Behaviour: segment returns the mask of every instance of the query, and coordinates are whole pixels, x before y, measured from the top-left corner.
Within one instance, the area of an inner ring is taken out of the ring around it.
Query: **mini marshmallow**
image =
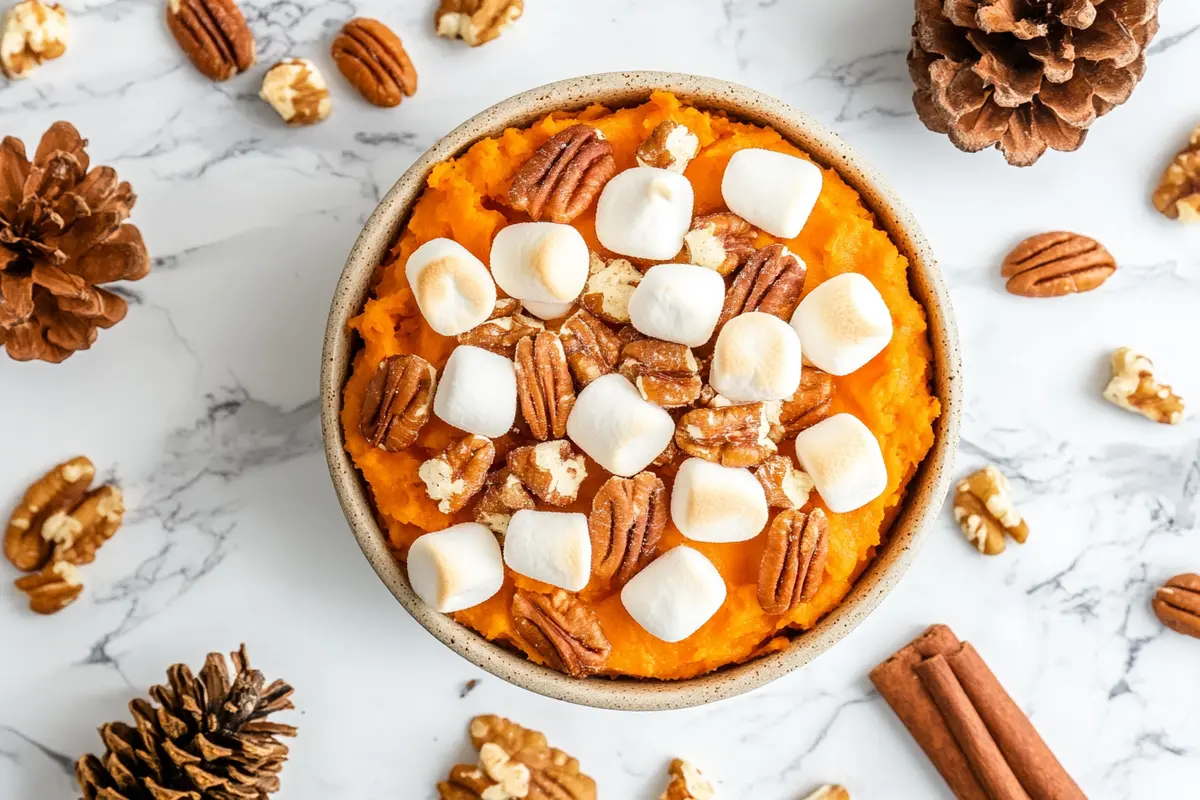
[[[522,304],[525,310],[537,318],[544,320],[555,320],[566,316],[574,306],[574,302],[570,301],[562,303],[552,302],[541,302],[533,300],[523,300]]]
[[[444,336],[455,336],[477,326],[489,318],[496,304],[496,286],[486,266],[463,246],[449,239],[439,238],[425,243],[412,253],[406,264],[405,273],[419,308],[426,321],[434,331]]]
[[[722,276],[713,270],[689,264],[658,264],[648,270],[630,298],[629,311],[631,322],[637,330],[648,336],[693,347],[701,346],[710,339],[720,316],[725,296],[725,285]]]
[[[768,506],[762,485],[748,469],[727,467],[699,458],[689,458],[679,467],[672,490],[671,503],[672,522],[684,536],[695,541],[721,543],[747,541],[762,532],[768,520]]]
[[[822,191],[823,176],[819,167],[804,159],[783,153],[762,149],[744,149],[735,153],[729,161],[722,179],[722,196],[729,209],[752,224],[774,236],[790,239],[800,234]]]
[[[793,315],[790,323],[800,337],[808,361],[825,372],[838,376],[850,374],[863,366],[882,351],[890,341],[893,333],[892,317],[884,299],[868,278],[858,273],[844,273],[827,280],[815,288],[803,299]]]
[[[802,467],[810,476],[827,508],[833,513],[844,513],[860,508],[880,496],[887,487],[888,479],[887,470],[878,441],[865,424],[852,414],[838,413],[799,433],[795,440],[796,455]]]
[[[588,246],[579,232],[570,225],[546,222],[531,222],[510,225],[502,229],[493,240],[490,257],[492,274],[498,286],[510,296],[525,301],[556,304],[571,303],[580,294],[588,278],[590,255]]]
[[[673,548],[647,566],[626,584],[621,593],[621,602],[632,618],[649,633],[662,641],[671,642],[682,641],[697,631],[721,608],[726,596],[726,585],[717,568],[701,552],[681,544]]]
[[[512,515],[504,540],[503,555],[505,564],[519,574],[573,592],[579,591],[586,587],[591,574],[591,544],[587,515],[580,513],[547,512],[526,509],[517,511]]]
[[[508,432],[515,420],[517,397],[515,369],[511,360],[482,348],[461,344],[453,350],[445,366],[436,390],[433,409],[435,415],[447,423],[463,431],[495,439]]]
[[[410,547],[407,559],[407,572],[412,589],[425,603],[442,613],[456,612],[482,603],[497,593],[504,583],[504,569],[500,547],[494,534],[483,525],[474,522],[455,525],[441,531],[423,534]]]
[[[657,405],[643,399],[634,384],[619,374],[611,373],[593,380],[579,394],[567,421],[567,435],[581,450],[609,472],[622,477],[633,476],[650,464],[664,450],[674,437],[675,423],[669,413]]]
[[[650,167],[636,167],[619,173],[606,184],[597,203],[595,229],[598,240],[605,248],[622,255],[649,260],[665,260],[673,258],[682,248],[683,238],[691,225],[693,208],[693,189],[688,179],[678,172]]]
[[[716,340],[710,369],[709,382],[720,395],[736,403],[790,399],[799,387],[802,369],[801,342],[794,329],[781,319],[762,312],[749,312],[732,318],[723,327]]]

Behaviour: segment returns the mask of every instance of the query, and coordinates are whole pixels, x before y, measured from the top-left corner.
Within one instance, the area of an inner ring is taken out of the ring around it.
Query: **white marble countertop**
[[[207,651],[248,643],[255,665],[294,684],[301,732],[283,776],[282,800],[425,800],[453,762],[469,754],[464,725],[474,713],[498,712],[545,731],[599,779],[603,798],[657,798],[670,757],[688,757],[722,782],[725,797],[794,800],[822,781],[842,781],[857,800],[950,796],[936,774],[866,679],[867,670],[931,622],[947,622],[981,651],[1091,798],[1183,797],[1200,784],[1200,643],[1163,631],[1147,604],[1156,584],[1175,573],[1200,570],[1200,420],[1159,428],[1100,400],[1111,348],[1127,344],[1144,349],[1182,393],[1200,407],[1200,236],[1158,218],[1147,202],[1157,176],[1200,116],[1194,82],[1200,67],[1200,5],[1165,2],[1147,76],[1129,103],[1098,122],[1082,152],[1048,155],[1031,170],[1009,168],[997,152],[964,155],[916,121],[904,59],[913,10],[906,0],[616,0],[600,3],[529,0],[526,16],[499,40],[475,51],[431,35],[432,2],[243,0],[264,62],[295,54],[316,58],[335,86],[333,117],[311,130],[287,130],[255,96],[263,68],[214,86],[187,65],[164,27],[164,0],[64,0],[75,24],[72,51],[25,82],[0,86],[0,131],[33,143],[54,119],[71,120],[91,142],[92,162],[112,164],[140,195],[134,215],[156,260],[152,275],[129,288],[135,299],[129,318],[62,366],[0,361],[0,505],[7,506],[33,478],[64,457],[83,452],[125,487],[132,508],[126,525],[86,570],[87,592],[73,607],[50,619],[28,613],[7,563],[0,567],[0,797],[15,800],[74,797],[70,761],[100,744],[94,730],[181,659],[198,667]],[[503,684],[443,648],[407,616],[371,571],[345,525],[328,480],[317,424],[318,353],[332,288],[362,222],[397,176],[436,138],[483,107],[526,88],[577,74],[633,67],[703,73],[742,82],[791,102],[838,132],[885,173],[930,235],[950,284],[964,344],[968,399],[959,473],[990,460],[1007,470],[1033,531],[1029,544],[988,560],[971,551],[945,513],[906,580],[856,632],[809,667],[748,696],[685,712],[632,715],[567,706]],[[1041,303],[1008,296],[998,278],[997,261],[1021,237],[1055,227],[1095,234],[1123,267],[1102,291]],[[399,31],[421,74],[419,95],[390,112],[367,107],[335,74],[327,52],[332,31],[355,14],[378,16]]]

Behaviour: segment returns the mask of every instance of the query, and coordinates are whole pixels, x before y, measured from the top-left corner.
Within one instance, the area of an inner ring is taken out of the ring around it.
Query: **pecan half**
[[[179,45],[196,69],[211,80],[224,81],[252,67],[256,60],[255,41],[242,13],[234,0],[169,0],[167,14],[168,28]]]
[[[717,324],[718,330],[730,319],[741,314],[753,311],[763,312],[789,321],[800,301],[807,273],[807,266],[783,245],[775,244],[761,249],[749,256],[734,278],[727,293],[722,311]]]
[[[1012,294],[1029,297],[1053,297],[1093,290],[1105,282],[1118,268],[1114,259],[1107,249],[1091,238],[1070,232],[1050,232],[1028,238],[1016,247],[1003,261],[1000,274],[1007,280],[1006,288]]]
[[[671,170],[681,173],[685,171],[688,164],[699,152],[700,143],[698,137],[685,126],[672,120],[667,120],[658,124],[636,150],[635,155],[638,166]]]
[[[540,440],[552,438],[562,439],[566,434],[566,421],[577,400],[563,346],[558,336],[551,332],[543,331],[533,336],[526,337],[517,344],[514,360],[520,409],[533,437]]]
[[[818,508],[808,514],[795,510],[786,510],[777,515],[769,527],[758,579],[758,602],[767,614],[782,614],[814,597],[824,579],[828,545],[828,521],[824,511]]]
[[[997,555],[1005,550],[1005,532],[1022,544],[1028,539],[1029,528],[1012,503],[1007,478],[995,467],[990,465],[966,477],[957,484],[953,502],[953,514],[965,537],[984,555]]]
[[[36,613],[46,615],[58,612],[76,600],[82,592],[83,585],[75,567],[65,561],[56,561],[49,564],[39,572],[21,577],[14,582],[15,587],[28,595],[31,610]]]
[[[436,382],[436,372],[429,362],[416,355],[403,354],[386,357],[379,365],[366,390],[360,416],[360,431],[371,445],[393,453],[409,448],[415,442],[429,418],[433,404]]]
[[[1185,407],[1184,399],[1174,393],[1171,386],[1158,382],[1153,364],[1149,358],[1123,346],[1114,352],[1111,361],[1113,375],[1103,394],[1104,398],[1120,407],[1162,424],[1177,424],[1182,420]]]
[[[763,487],[768,506],[789,509],[797,509],[803,507],[807,502],[815,484],[810,476],[802,470],[796,469],[791,456],[778,455],[767,459],[753,473]]]
[[[46,522],[73,511],[84,497],[95,475],[94,465],[87,457],[80,456],[58,465],[29,487],[9,519],[4,540],[4,555],[17,569],[28,572],[42,569],[50,559],[54,548],[54,538],[43,533]]]
[[[441,0],[435,16],[436,35],[447,38],[459,38],[474,47],[484,44],[496,38],[523,14],[523,0]]]
[[[688,454],[731,467],[751,467],[759,464],[776,453],[776,445],[770,438],[771,424],[766,403],[760,402],[741,405],[695,409],[684,414],[677,423],[675,441],[679,448]]]
[[[611,146],[594,127],[586,125],[575,125],[556,134],[540,147],[518,171],[513,180],[509,195],[510,204],[517,210],[524,211],[535,221],[547,220],[558,223],[569,223],[582,214],[594,201],[604,186],[616,173],[616,165]]]
[[[731,212],[720,212],[714,214],[696,217],[684,239],[684,252],[688,262],[715,270],[722,275],[729,275],[741,266],[755,251],[757,232],[750,223]]]
[[[618,371],[635,385],[643,398],[665,408],[672,408],[690,405],[698,399],[703,385],[698,364],[690,348],[685,345],[652,339],[643,339],[624,345]]]
[[[628,323],[630,319],[628,307],[633,293],[642,278],[642,274],[629,260],[620,258],[607,262],[596,253],[592,251],[589,272],[589,276],[580,300],[582,307],[595,316],[614,324]]]
[[[522,305],[520,301],[512,298],[501,298],[497,302],[491,317],[479,326],[456,336],[458,343],[480,347],[509,358],[514,358],[516,345],[523,338],[534,335],[545,328],[542,321],[522,313]]]
[[[1176,219],[1186,223],[1200,223],[1200,126],[1192,132],[1187,146],[1175,158],[1165,171],[1153,195],[1153,203],[1157,210],[1169,218]]]
[[[588,522],[592,548],[592,574],[615,587],[623,586],[655,557],[668,514],[666,489],[661,479],[652,473],[642,472],[632,478],[609,477],[594,497]]]
[[[800,384],[795,394],[781,405],[779,416],[779,424],[783,427],[784,436],[789,438],[825,419],[829,414],[834,392],[833,376],[813,367],[805,366],[802,371]]]
[[[584,457],[575,455],[570,443],[565,440],[555,440],[516,448],[507,454],[507,466],[530,491],[541,501],[558,506],[568,505],[576,500],[581,485],[587,474]]]
[[[621,342],[606,324],[585,310],[577,310],[561,327],[559,334],[570,369],[576,380],[581,386],[585,386],[595,379],[611,372],[615,369],[621,350]]]
[[[595,614],[586,604],[559,588],[549,595],[518,590],[513,599],[511,610],[516,633],[552,668],[576,678],[581,678],[603,669],[611,652],[611,644],[605,635]]]
[[[668,785],[660,797],[660,800],[717,800],[716,790],[711,782],[694,765],[680,759],[674,759],[668,768],[669,781]]]
[[[1155,613],[1162,623],[1173,631],[1200,639],[1200,575],[1188,573],[1176,576],[1167,581],[1165,585],[1157,590],[1152,606]]]
[[[455,513],[465,507],[470,499],[482,489],[496,454],[495,446],[490,439],[477,435],[469,435],[452,443],[440,454],[422,463],[417,474],[425,484],[428,497],[438,502],[438,510],[445,514]]]
[[[380,107],[395,107],[401,103],[404,97],[414,95],[417,89],[418,79],[416,70],[397,35],[383,23],[370,18],[355,18],[346,23],[339,35],[335,37],[331,46],[331,55],[338,69],[350,84],[369,102]]]
[[[535,501],[524,485],[506,466],[488,476],[482,496],[476,506],[474,515],[475,521],[486,526],[494,532],[501,535],[506,533],[513,513],[518,510],[535,508]]]

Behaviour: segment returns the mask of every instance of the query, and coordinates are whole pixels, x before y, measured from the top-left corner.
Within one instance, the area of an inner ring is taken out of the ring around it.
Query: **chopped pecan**
[[[75,601],[84,589],[77,568],[65,561],[54,561],[38,572],[21,577],[14,582],[15,587],[29,596],[30,609],[36,613],[46,615],[56,613]]]
[[[630,319],[628,307],[630,299],[643,274],[628,260],[620,258],[607,262],[596,253],[592,251],[589,272],[589,276],[580,300],[582,307],[600,319],[616,324],[628,323]]]
[[[591,778],[581,773],[579,762],[567,754],[549,746],[544,735],[497,716],[486,715],[474,718],[468,727],[472,745],[482,752],[488,743],[498,748],[510,759],[526,766],[531,773],[527,800],[596,800],[596,784]],[[485,800],[509,800],[493,790],[491,795],[478,794]],[[442,795],[447,800],[455,800],[459,797],[475,798],[471,795],[451,795]]]
[[[658,124],[637,149],[635,153],[636,161],[639,166],[665,169],[683,173],[689,163],[699,152],[700,143],[698,137],[685,126],[669,119]]]
[[[331,46],[332,57],[339,70],[350,84],[369,102],[380,107],[394,107],[400,104],[404,97],[415,94],[417,87],[417,72],[397,35],[381,21],[367,18],[355,18],[346,23],[339,35],[335,37]]]
[[[540,440],[565,437],[566,433],[566,421],[575,403],[576,397],[563,346],[558,336],[551,332],[543,331],[534,336],[524,337],[517,345],[514,360],[520,408],[533,437]]]
[[[502,535],[506,533],[512,514],[519,509],[535,509],[535,501],[524,485],[506,466],[488,476],[483,493],[475,509],[475,521],[486,526],[494,532]]]
[[[547,220],[558,223],[570,223],[591,205],[607,182],[617,173],[611,144],[593,127],[580,124],[564,129],[552,137],[536,151],[514,176],[508,199],[513,208],[527,212],[534,221]]]
[[[685,255],[689,263],[713,269],[722,275],[729,275],[741,266],[755,251],[757,232],[750,223],[731,212],[721,212],[695,218],[684,240]]]
[[[168,0],[167,27],[187,57],[202,74],[214,81],[224,81],[252,67],[256,60],[255,40],[235,0]]]
[[[393,453],[409,448],[415,442],[431,413],[435,392],[436,372],[431,364],[420,356],[403,354],[387,357],[379,365],[366,390],[360,415],[360,431],[371,445]]]
[[[86,494],[95,474],[94,464],[86,457],[80,456],[58,465],[29,487],[8,521],[4,543],[4,555],[18,569],[28,572],[42,569],[50,559],[54,549],[55,540],[44,532],[46,523],[74,510]]]
[[[578,310],[563,324],[559,334],[572,374],[582,387],[601,376],[610,373],[615,369],[621,351],[621,343],[616,334],[602,321],[586,311]]]
[[[534,495],[543,502],[558,506],[570,505],[577,498],[580,486],[587,474],[584,457],[575,455],[570,443],[566,440],[554,440],[516,448],[507,454],[507,466]]]
[[[753,311],[763,312],[789,321],[800,301],[807,272],[806,265],[782,245],[775,244],[761,249],[749,256],[734,278],[726,295],[725,302],[717,324],[718,330],[730,319],[741,314]]]
[[[660,539],[668,517],[667,494],[662,480],[652,473],[643,472],[632,478],[610,477],[594,497],[588,522],[592,548],[592,574],[615,587],[623,586],[656,556]]]
[[[603,669],[611,652],[611,645],[604,633],[594,612],[582,601],[559,588],[548,594],[517,591],[513,599],[511,611],[516,631],[550,667],[573,677],[581,678]]]
[[[1156,377],[1153,364],[1147,357],[1124,346],[1115,351],[1111,360],[1113,376],[1102,396],[1120,407],[1162,424],[1178,424],[1182,419],[1185,408],[1184,400],[1173,391],[1171,386],[1159,383]]]
[[[698,399],[703,385],[699,371],[699,366],[690,348],[685,345],[652,339],[643,339],[624,345],[618,371],[635,385],[643,398],[665,408],[672,408],[690,405]]]
[[[0,18],[0,72],[11,80],[23,78],[36,67],[46,61],[56,59],[65,54],[67,47],[67,13],[60,5],[43,3],[39,0],[21,0],[6,11]]]
[[[815,485],[811,477],[802,470],[796,469],[790,456],[778,455],[767,459],[753,472],[763,487],[768,506],[789,509],[798,509],[806,504]]]
[[[652,462],[653,466],[661,467],[670,465],[678,458],[680,451],[673,438],[672,438],[662,452]]]
[[[496,454],[495,446],[490,439],[477,435],[469,435],[452,443],[440,454],[422,463],[417,474],[425,484],[428,497],[438,502],[438,509],[445,514],[455,513],[465,507],[470,499],[481,490]]]
[[[688,454],[731,467],[751,467],[761,463],[776,452],[776,445],[770,438],[771,425],[767,405],[761,402],[740,405],[695,409],[684,414],[677,423],[675,441],[679,448]]]
[[[503,298],[498,300],[490,318],[479,326],[457,336],[457,342],[482,348],[509,358],[514,358],[516,345],[522,339],[544,330],[544,322],[522,313],[522,305],[520,301],[512,298]]]
[[[669,778],[669,784],[660,797],[660,800],[717,800],[716,790],[711,782],[693,765],[680,759],[674,759],[668,768]]]
[[[833,376],[813,367],[805,366],[802,371],[800,384],[795,394],[790,399],[783,402],[779,414],[779,424],[783,427],[784,436],[789,438],[825,419],[829,414],[834,392]]]
[[[1182,574],[1169,579],[1165,585],[1158,589],[1152,604],[1155,614],[1164,625],[1176,632],[1194,637],[1200,638],[1200,575],[1192,574]]]
[[[849,792],[843,786],[828,784],[820,787],[806,796],[803,800],[850,800]]]
[[[1021,544],[1027,540],[1029,528],[1012,503],[1007,478],[995,467],[989,465],[960,481],[957,485],[953,502],[953,513],[965,536],[982,554],[995,555],[1005,551],[1005,532]]]
[[[435,16],[436,35],[447,38],[459,38],[472,47],[484,44],[496,38],[522,15],[524,0],[441,0]]]
[[[1060,231],[1036,235],[1023,241],[1002,261],[1001,274],[1007,281],[1006,288],[1010,293],[1028,297],[1052,297],[1093,290],[1106,281],[1117,270],[1116,262],[1107,249],[1091,238],[1073,233]]]
[[[1157,210],[1169,218],[1176,219],[1186,223],[1200,223],[1200,127],[1196,127],[1192,132],[1187,146],[1175,158],[1165,171],[1153,195],[1153,202]]]
[[[767,614],[782,614],[814,597],[824,579],[828,545],[828,521],[824,511],[818,508],[807,514],[797,510],[786,510],[777,515],[769,527],[758,579],[758,598],[760,606]]]

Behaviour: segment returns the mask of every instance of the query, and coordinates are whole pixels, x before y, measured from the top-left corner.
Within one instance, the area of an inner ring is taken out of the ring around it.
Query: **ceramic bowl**
[[[441,139],[406,171],[371,215],[347,260],[332,303],[325,340],[321,380],[322,426],[328,465],[344,514],[367,559],[404,608],[425,628],[453,651],[503,680],[550,697],[579,704],[621,710],[659,710],[696,706],[744,693],[798,669],[839,641],[871,613],[906,572],[948,491],[963,402],[959,346],[949,297],[927,242],[914,219],[870,167],[834,134],[789,105],[746,87],[715,79],[674,73],[641,71],[592,75],[558,82],[519,94],[480,113]],[[933,447],[910,484],[905,502],[877,556],[842,603],[808,631],[797,634],[786,649],[693,679],[674,681],[623,679],[573,679],[535,664],[427,607],[412,591],[404,570],[388,551],[385,533],[375,519],[368,490],[345,450],[339,412],[355,344],[345,324],[360,311],[372,287],[374,272],[401,230],[435,165],[459,155],[480,139],[500,134],[505,128],[526,126],[554,111],[580,108],[595,103],[616,107],[640,104],[655,90],[667,90],[698,107],[720,111],[752,123],[772,127],[819,162],[835,169],[861,196],[910,263],[911,292],[926,310],[934,356],[933,391],[943,405]]]

